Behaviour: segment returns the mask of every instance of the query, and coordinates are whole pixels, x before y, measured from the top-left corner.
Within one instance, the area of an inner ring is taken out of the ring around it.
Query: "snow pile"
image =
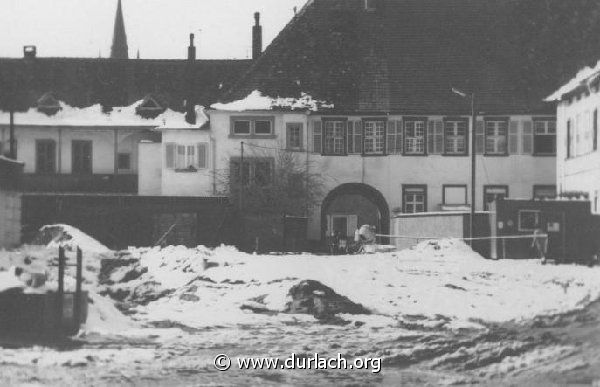
[[[78,247],[86,253],[93,253],[98,254],[109,253],[111,250],[93,238],[73,226],[62,224],[55,224],[53,225],[45,225],[40,230],[35,242],[42,242],[49,248],[57,248],[62,246],[71,251],[75,251]],[[51,239],[47,242],[45,241]]]
[[[214,109],[225,111],[269,110],[304,110],[317,111],[321,109],[330,109],[334,107],[334,104],[329,104],[323,101],[316,100],[306,93],[302,93],[300,98],[272,98],[268,96],[264,96],[260,91],[255,90],[245,98],[228,103],[216,103],[210,106]]]
[[[124,315],[114,306],[113,301],[94,293],[89,293],[88,314],[84,329],[86,333],[121,334],[126,331],[140,327],[135,323],[128,317]]]
[[[55,114],[50,116],[37,110],[37,108],[31,108],[26,112],[19,112],[15,113],[15,122],[19,125],[46,125],[69,126],[139,126],[150,127],[179,128],[199,128],[207,122],[207,118],[203,112],[203,108],[199,106],[196,107],[198,117],[197,124],[191,125],[185,121],[185,114],[168,109],[161,114],[154,118],[144,118],[137,114],[136,109],[143,101],[141,100],[125,107],[114,107],[111,112],[104,113],[101,104],[96,104],[88,107],[80,108],[73,107],[68,105],[63,102],[59,102],[61,109]],[[0,111],[0,124],[9,124],[9,113],[4,111]]]
[[[493,261],[483,259],[462,242],[454,240],[425,241],[413,249],[400,252],[345,256],[321,256],[307,255],[265,256],[245,254],[226,248],[210,251],[204,248],[188,249],[181,247],[140,251],[142,263],[146,262],[150,274],[165,286],[174,289],[168,295],[136,309],[139,317],[148,321],[173,321],[195,327],[224,326],[285,321],[295,317],[282,313],[287,305],[289,290],[303,280],[318,281],[355,303],[361,304],[373,313],[372,323],[389,324],[408,326],[418,321],[421,326],[441,327],[472,326],[474,322],[519,320],[549,313],[558,313],[581,307],[600,296],[600,269],[577,266],[541,266],[538,260],[513,260]],[[208,256],[216,265],[208,267],[192,261]],[[260,314],[248,313],[248,309],[263,310],[271,313]]]
[[[600,60],[593,68],[589,67],[586,67],[579,71],[574,78],[573,78],[567,83],[561,87],[551,95],[544,100],[548,102],[560,101],[563,95],[569,93],[581,85],[585,85],[589,84],[590,80],[596,76],[600,74]]]

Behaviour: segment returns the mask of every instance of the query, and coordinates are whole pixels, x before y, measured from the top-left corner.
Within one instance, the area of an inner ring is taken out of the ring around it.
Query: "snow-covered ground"
[[[542,364],[546,366],[576,352],[575,347],[543,336],[524,339],[499,331],[492,334],[495,324],[528,324],[532,319],[584,308],[600,297],[600,269],[573,265],[542,265],[536,260],[486,260],[458,240],[426,241],[412,249],[397,252],[342,256],[245,254],[225,245],[218,248],[171,246],[163,248],[133,248],[125,252],[111,252],[92,238],[72,227],[60,226],[64,233],[62,240],[51,238],[47,247],[24,247],[16,251],[0,252],[0,285],[18,286],[7,269],[30,259],[29,266],[43,268],[44,264],[55,260],[57,242],[71,247],[84,246],[85,287],[91,293],[88,320],[80,336],[90,347],[64,352],[41,347],[0,350],[0,364],[20,367],[32,362],[53,370],[55,366],[94,366],[99,376],[106,367],[121,372],[134,364],[141,374],[155,371],[158,376],[166,367],[211,370],[211,356],[218,352],[259,355],[282,356],[296,353],[345,354],[349,356],[381,356],[388,366],[422,364],[435,370],[478,369],[479,375],[502,375]],[[304,280],[318,281],[370,311],[369,315],[340,315],[347,324],[331,325],[312,316],[284,313],[291,288]],[[99,261],[106,257],[136,262],[113,268],[105,279],[99,281]],[[464,382],[461,376],[453,375],[444,382]],[[353,381],[361,384],[370,381],[357,376]],[[115,352],[114,345],[123,347]]]

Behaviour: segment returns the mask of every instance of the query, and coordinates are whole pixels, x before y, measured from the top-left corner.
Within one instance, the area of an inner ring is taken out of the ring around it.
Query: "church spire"
[[[116,59],[128,59],[128,50],[127,41],[121,3],[121,0],[118,0],[114,26],[113,41],[111,49],[111,58]]]

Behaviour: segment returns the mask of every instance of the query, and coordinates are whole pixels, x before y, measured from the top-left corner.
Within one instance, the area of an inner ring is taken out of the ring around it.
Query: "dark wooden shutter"
[[[354,137],[354,121],[348,121],[347,124],[347,136],[346,134],[347,142],[347,153],[349,154],[353,154],[357,152],[355,152]]]
[[[476,139],[475,150],[477,154],[483,154],[485,150],[485,125],[483,121],[477,121],[476,124]]]
[[[387,150],[387,154],[395,154],[396,152],[396,122],[394,121],[388,121],[387,124],[387,138],[386,142]]]
[[[533,121],[528,120],[523,122],[522,145],[522,154],[533,154]]]
[[[323,148],[322,147],[322,141],[323,137],[322,132],[322,122],[320,121],[316,121],[314,122],[313,131],[313,152],[316,153],[322,153]]]
[[[444,128],[443,121],[441,120],[435,120],[434,123],[434,148],[435,154],[443,154],[444,152],[444,136],[443,132]]]
[[[397,155],[398,154],[402,154],[404,145],[403,144],[403,136],[404,130],[403,125],[403,121],[396,121],[396,146],[395,146]]]
[[[596,109],[593,114],[593,149],[595,152],[598,148],[598,110]]]
[[[286,149],[291,149],[291,135],[292,129],[289,123],[286,126]]]
[[[197,145],[198,161],[198,168],[203,169],[207,168],[208,166],[208,143],[198,143]]]
[[[363,126],[362,121],[356,121],[355,124],[355,134],[354,138],[355,148],[356,153],[362,153],[363,149],[363,135],[362,137]]]
[[[174,169],[175,167],[175,155],[176,145],[173,143],[166,143],[165,153],[166,167],[166,168],[170,169]]]
[[[434,121],[430,120],[427,123],[426,137],[427,145],[427,154],[435,154],[435,148],[434,127]]]
[[[508,153],[511,154],[518,154],[518,122],[516,121],[512,120],[509,122],[508,145]]]

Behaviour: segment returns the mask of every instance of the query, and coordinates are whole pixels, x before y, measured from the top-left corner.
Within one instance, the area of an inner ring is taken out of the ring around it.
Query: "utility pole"
[[[475,108],[475,93],[471,93],[471,140],[472,144],[471,155],[471,191],[470,226],[470,231],[469,235],[471,239],[474,237],[475,204],[476,202],[476,120],[477,118]],[[471,247],[473,244],[473,240],[470,241]]]
[[[12,159],[16,159],[16,144],[15,135],[14,114],[14,108],[11,103],[9,114],[9,137],[10,135],[9,143],[10,141],[9,148],[9,157]]]

